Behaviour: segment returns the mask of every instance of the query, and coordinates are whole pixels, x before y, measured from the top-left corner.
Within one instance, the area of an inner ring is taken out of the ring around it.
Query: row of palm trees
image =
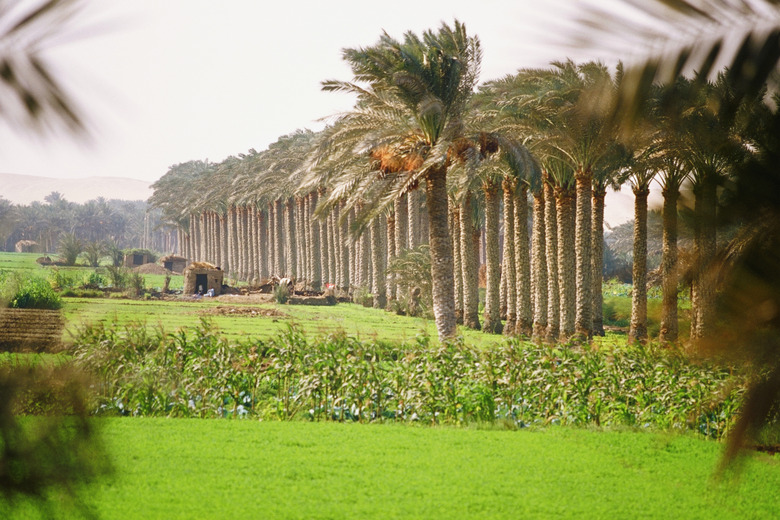
[[[586,338],[603,333],[602,288],[604,198],[607,190],[629,183],[635,195],[634,286],[630,337],[640,341],[647,336],[646,284],[647,198],[652,181],[660,183],[664,194],[663,307],[661,339],[676,342],[678,273],[676,223],[681,189],[690,187],[695,199],[695,258],[699,259],[692,281],[692,338],[700,337],[713,321],[714,281],[705,261],[716,254],[715,216],[718,188],[733,167],[756,150],[745,131],[771,112],[758,96],[738,113],[722,113],[731,92],[723,73],[714,82],[699,76],[652,89],[632,129],[622,124],[620,91],[624,77],[621,67],[614,73],[600,63],[555,62],[548,68],[525,70],[476,87],[481,53],[479,42],[458,22],[418,36],[407,32],[401,41],[384,34],[375,46],[343,51],[354,76],[353,81],[324,81],[324,90],[352,93],[356,105],[320,132],[300,131],[279,139],[266,150],[232,157],[218,164],[196,161],[175,165],[155,184],[151,201],[177,229],[187,257],[215,262],[236,278],[252,282],[273,274],[303,279],[316,288],[327,283],[344,290],[363,286],[373,293],[376,307],[402,297],[397,280],[384,274],[388,261],[424,242],[430,249],[433,311],[440,339],[454,337],[458,320],[470,328],[555,339]],[[482,322],[478,314],[478,244],[485,233],[486,293]],[[504,238],[503,253],[498,246],[501,226]]]

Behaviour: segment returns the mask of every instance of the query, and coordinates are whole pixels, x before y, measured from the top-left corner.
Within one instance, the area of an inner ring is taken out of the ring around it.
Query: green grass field
[[[541,430],[502,431],[498,426],[485,429],[395,425],[144,418],[96,418],[116,471],[113,477],[94,484],[83,492],[88,506],[101,518],[467,518],[777,518],[780,507],[780,456],[749,455],[738,474],[714,479],[722,445],[695,437],[643,432],[552,428]],[[175,301],[79,298],[63,298],[68,335],[84,323],[143,322],[171,331],[198,323],[203,316],[213,321],[226,337],[269,337],[295,323],[311,337],[340,331],[360,338],[396,342],[412,341],[419,333],[436,337],[434,323],[349,304],[326,307],[199,301]],[[49,276],[49,271],[33,263],[38,255],[0,254],[0,269]],[[503,337],[474,331],[462,331],[465,342],[488,348]],[[0,499],[0,518],[38,518],[38,512],[24,504],[12,513]],[[619,294],[611,307],[619,321],[630,298]],[[32,362],[57,363],[69,357],[43,355]],[[602,341],[620,346],[626,336],[615,332]],[[242,314],[246,309],[275,310],[276,316]],[[76,511],[57,508],[55,518],[73,518]],[[16,355],[4,354],[0,362],[14,364]],[[91,269],[83,267],[72,270],[84,277]]]
[[[514,518],[601,519],[605,518],[688,519],[776,518],[780,507],[780,459],[760,455],[747,458],[738,477],[713,478],[720,453],[720,445],[688,437],[629,432],[602,432],[553,428],[542,431],[511,431],[322,423],[152,419],[100,419],[116,471],[115,476],[91,487],[83,493],[89,506],[103,519],[248,518]],[[14,518],[35,518],[34,512],[24,508]]]

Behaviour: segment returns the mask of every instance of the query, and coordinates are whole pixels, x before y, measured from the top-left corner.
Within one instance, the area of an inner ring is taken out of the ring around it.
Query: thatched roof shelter
[[[21,240],[15,243],[15,251],[19,253],[41,252],[41,249],[36,241],[28,240]]]

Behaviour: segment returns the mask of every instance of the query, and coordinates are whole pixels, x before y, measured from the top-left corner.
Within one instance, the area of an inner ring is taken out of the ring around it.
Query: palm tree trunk
[[[635,199],[633,258],[632,281],[633,285],[632,294],[632,309],[629,334],[629,342],[644,341],[647,337],[647,201],[649,193],[649,188],[634,189]]]
[[[586,340],[592,337],[592,305],[592,212],[591,208],[592,190],[592,174],[590,169],[580,170],[576,176],[576,214],[575,237],[576,281],[576,300],[575,333],[581,340]]]
[[[487,257],[486,268],[486,298],[485,302],[483,331],[493,333],[500,333],[502,329],[500,314],[500,267],[498,235],[499,231],[499,218],[500,206],[499,187],[498,183],[488,181],[483,187],[485,198],[485,215],[486,219],[485,230],[487,247],[486,252]]]
[[[555,341],[560,335],[560,303],[558,257],[558,223],[554,192],[554,188],[550,183],[545,181],[544,183],[545,197],[548,202],[545,207],[545,225],[547,258],[548,308],[548,328],[546,332],[546,340]]]
[[[306,231],[304,211],[305,206],[303,197],[297,196],[295,198],[295,244],[297,249],[296,256],[296,275],[299,280],[307,280],[306,267],[307,248],[306,241]]]
[[[663,342],[669,343],[677,341],[679,332],[678,323],[678,265],[677,242],[678,235],[677,216],[677,202],[679,198],[679,189],[667,187],[663,191],[664,200],[662,214],[663,223],[662,256],[661,270],[662,276],[662,306],[660,332],[659,339]]]
[[[448,224],[448,200],[445,168],[434,168],[427,174],[425,190],[428,214],[432,283],[433,306],[434,316],[440,341],[444,341],[454,338],[456,333],[456,326],[453,283],[454,278],[453,269],[452,244]]]
[[[283,204],[281,198],[274,200],[274,222],[275,226],[274,235],[274,251],[276,256],[275,261],[278,276],[283,277],[288,274],[286,260],[284,255],[285,251],[284,216]]]
[[[243,280],[249,282],[251,274],[250,247],[251,245],[249,235],[249,210],[247,206],[242,206],[240,209],[241,223],[241,231],[242,235],[241,240],[242,266],[243,264],[242,275]]]
[[[268,203],[267,212],[268,216],[267,221],[267,245],[268,257],[269,277],[276,276],[278,275],[278,267],[276,264],[276,255],[274,250],[276,230],[275,219],[276,219],[275,212],[275,206],[273,202]]]
[[[516,182],[514,180],[504,179],[502,183],[504,198],[504,240],[503,271],[506,277],[506,316],[505,333],[512,335],[516,333],[516,311],[517,293],[515,251],[513,241],[515,234],[514,227],[515,211],[514,206]]]
[[[387,268],[390,264],[397,254],[395,250],[395,215],[393,212],[389,212],[386,221],[386,250],[387,252],[384,264]],[[395,277],[391,274],[387,273],[385,277],[386,290],[388,303],[386,306],[389,311],[390,305],[390,301],[396,300],[397,296]]]
[[[460,221],[460,239],[461,243],[463,290],[463,325],[474,330],[480,330],[479,312],[479,291],[478,278],[479,235],[474,225],[474,206],[476,202],[473,194],[466,194],[463,199],[459,213]]]
[[[287,263],[287,272],[289,277],[297,278],[297,256],[295,214],[295,200],[291,197],[285,202],[285,212],[286,216],[285,225],[285,244]]]
[[[270,274],[269,263],[268,236],[268,216],[261,206],[258,210],[258,239],[260,256],[259,257],[260,273],[260,278],[263,279],[269,278]]]
[[[359,251],[359,244],[349,235],[354,224],[355,212],[354,208],[351,208],[347,214],[346,233],[348,240],[349,259],[350,283],[350,287],[358,287],[360,284],[360,265],[358,261]]]
[[[311,279],[311,285],[314,291],[319,291],[322,285],[321,241],[320,232],[320,224],[318,220],[314,218],[314,213],[318,200],[318,196],[316,192],[309,193],[309,215],[311,240],[310,245]]]
[[[451,216],[450,221],[452,230],[453,242],[454,291],[455,297],[455,304],[456,322],[462,324],[463,322],[463,293],[464,289],[463,282],[463,259],[461,250],[460,211],[460,207],[451,203],[450,208]]]
[[[384,246],[384,233],[382,232],[381,219],[378,217],[373,219],[370,225],[370,242],[372,265],[372,283],[371,290],[373,294],[373,308],[385,308],[387,304],[386,283],[385,281],[383,259],[385,255]]]
[[[339,211],[339,219],[342,223],[338,225],[339,237],[338,245],[339,243],[338,253],[341,257],[341,285],[338,287],[343,291],[347,292],[350,286],[351,246],[349,245],[348,228],[348,220],[349,212],[345,212],[345,203],[341,201]]]
[[[533,336],[537,338],[544,338],[548,324],[547,307],[548,295],[545,228],[545,207],[546,203],[543,190],[539,189],[534,194],[532,241],[532,268],[534,300],[533,305],[534,309]]]
[[[716,227],[717,193],[717,184],[714,178],[708,177],[703,183],[701,190],[701,207],[696,209],[696,219],[700,221],[700,240],[698,248],[699,255],[698,264],[698,298],[695,339],[701,339],[709,334],[713,326],[715,310],[715,288],[716,282],[711,263],[715,257],[717,249]]]
[[[329,249],[331,272],[331,282],[334,288],[339,287],[341,282],[341,266],[340,243],[338,235],[338,227],[337,222],[339,210],[338,204],[331,211],[328,216],[329,245]]]
[[[328,244],[327,221],[318,219],[318,223],[320,236],[320,245],[318,249],[320,266],[321,266],[321,281],[320,288],[324,288],[326,284],[332,281],[329,276],[330,271],[328,249]],[[321,188],[319,191],[319,196],[323,196],[325,191]]]
[[[530,243],[528,229],[528,217],[529,213],[528,196],[528,185],[522,181],[519,186],[514,205],[515,210],[514,235],[517,295],[516,314],[516,334],[522,336],[531,336],[533,329],[533,319],[534,315],[532,302],[531,279],[531,264]]]
[[[419,244],[418,237],[419,239],[419,213],[420,209],[419,194],[417,190],[408,193],[408,247],[411,249],[416,248]]]
[[[605,332],[603,326],[603,294],[602,290],[603,278],[604,250],[604,215],[606,188],[600,187],[593,190],[592,223],[592,243],[593,247],[591,264],[592,274],[592,291],[591,289],[592,303],[593,331],[594,335],[604,336]]]
[[[396,242],[395,250],[397,255],[400,255],[402,251],[408,247],[408,233],[407,229],[409,216],[408,215],[408,198],[407,193],[396,199],[394,203],[396,230],[395,234]]]
[[[565,341],[573,336],[575,329],[576,278],[575,273],[576,268],[574,251],[575,245],[575,195],[573,190],[556,187],[555,191],[558,222],[558,274],[560,301],[560,338]]]

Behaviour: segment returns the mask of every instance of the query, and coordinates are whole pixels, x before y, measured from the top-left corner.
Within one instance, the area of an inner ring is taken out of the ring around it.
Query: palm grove
[[[714,282],[707,262],[716,257],[715,216],[719,186],[728,180],[730,171],[760,151],[758,129],[777,116],[760,98],[728,118],[718,111],[731,94],[723,72],[714,82],[701,75],[654,88],[641,106],[629,140],[619,117],[622,68],[614,72],[600,63],[555,62],[546,68],[524,70],[477,86],[481,56],[480,42],[458,22],[421,34],[406,33],[400,41],[384,34],[374,46],[342,51],[353,72],[352,81],[324,81],[324,90],[349,93],[357,99],[352,109],[338,116],[322,132],[300,131],[282,137],[265,150],[232,156],[219,163],[192,161],[174,165],[153,187],[152,205],[163,210],[163,218],[178,229],[178,241],[186,257],[218,264],[235,279],[254,283],[271,275],[295,277],[316,290],[327,285],[343,292],[361,288],[372,293],[374,306],[393,308],[418,296],[407,266],[409,258],[423,258],[429,266],[432,308],[440,340],[454,337],[458,321],[467,327],[552,340],[585,339],[603,333],[602,286],[604,201],[607,189],[629,184],[635,196],[632,312],[630,338],[641,341],[647,337],[647,200],[651,182],[658,182],[663,189],[662,341],[678,340],[678,204],[682,188],[693,192],[695,232],[691,282],[692,316],[691,339],[701,338],[713,322]],[[483,316],[478,315],[479,242],[484,238],[486,292]]]

